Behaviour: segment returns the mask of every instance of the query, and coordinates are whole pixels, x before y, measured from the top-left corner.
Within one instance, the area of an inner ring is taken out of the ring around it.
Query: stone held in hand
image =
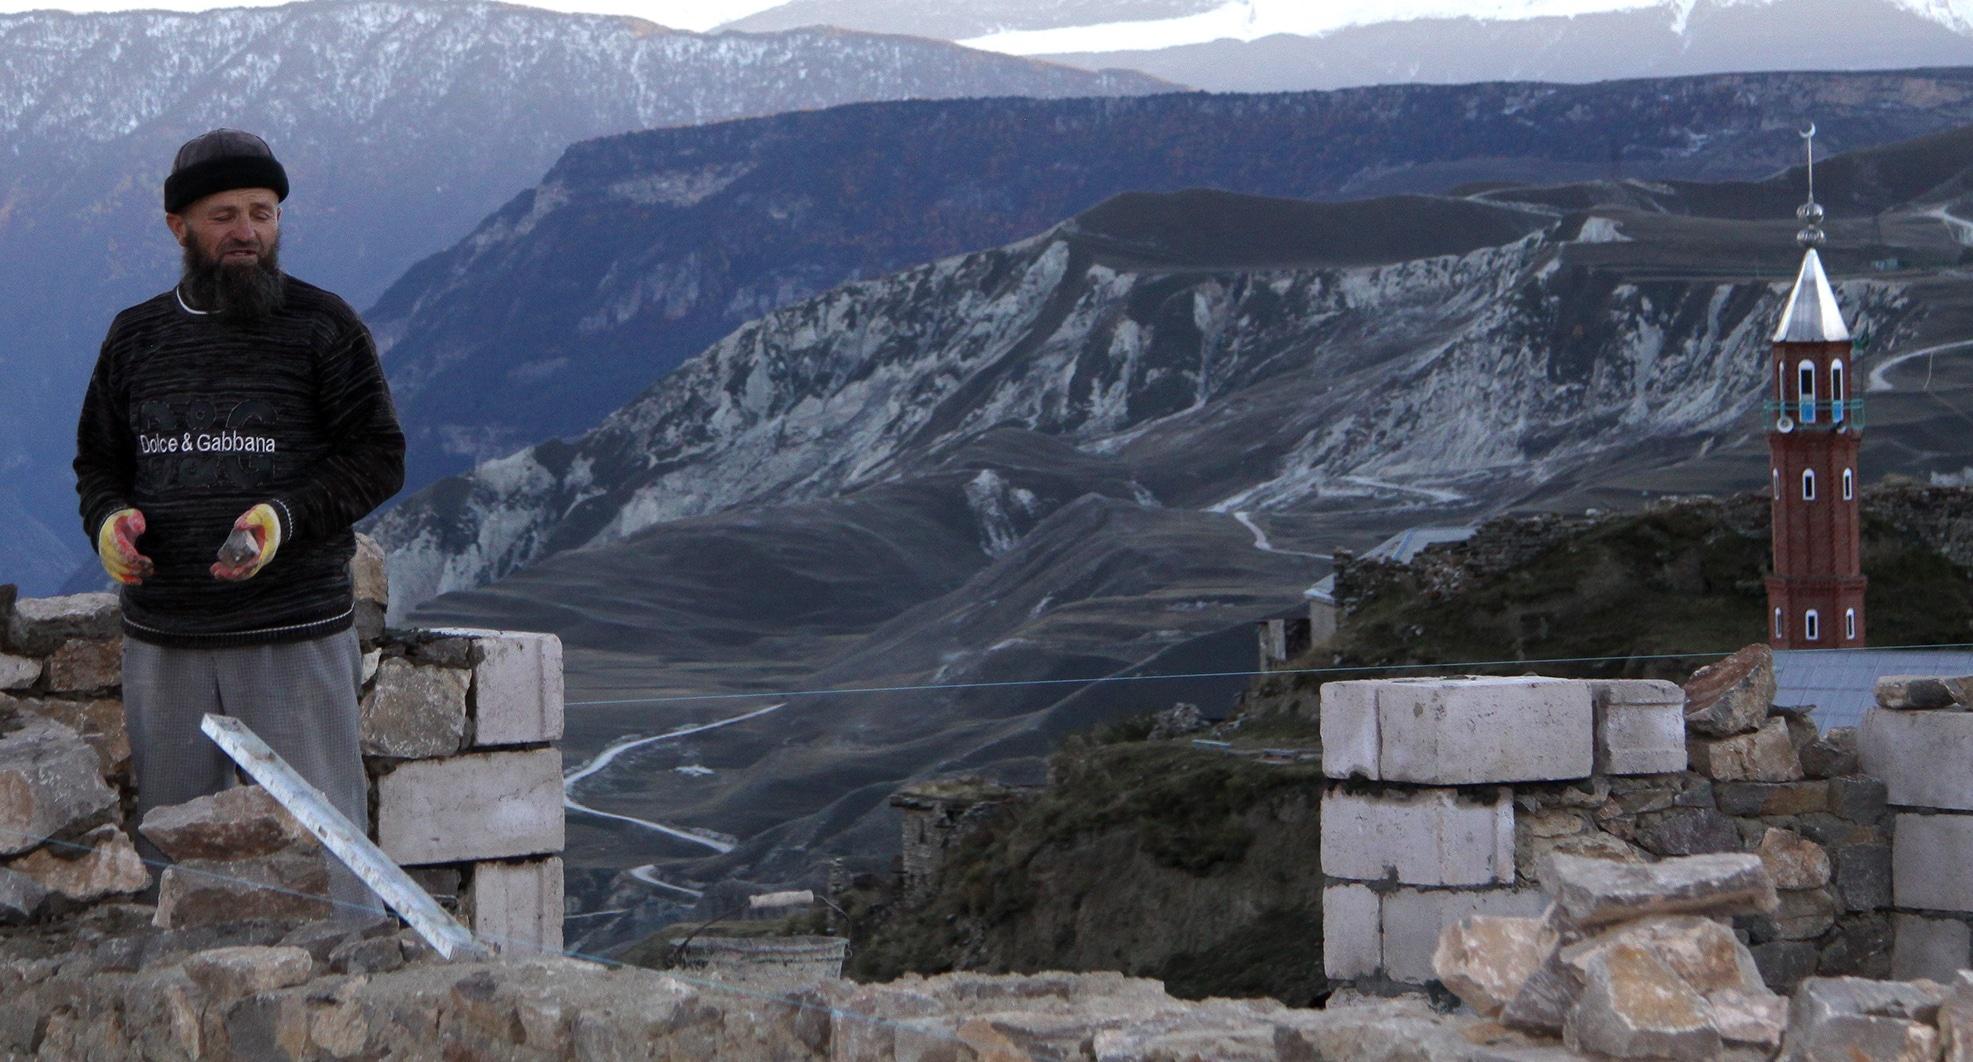
[[[1691,913],[1713,915],[1755,914],[1773,910],[1779,902],[1771,879],[1758,857],[1751,854],[1721,853],[1667,859],[1655,864],[1629,864],[1557,854],[1551,858],[1543,878],[1552,884],[1559,913],[1569,924],[1586,929],[1613,922],[1659,914]]]
[[[1727,737],[1752,731],[1762,726],[1773,703],[1776,687],[1772,651],[1766,644],[1756,644],[1747,646],[1723,660],[1698,670],[1684,683],[1686,727],[1693,733],[1710,737]]]

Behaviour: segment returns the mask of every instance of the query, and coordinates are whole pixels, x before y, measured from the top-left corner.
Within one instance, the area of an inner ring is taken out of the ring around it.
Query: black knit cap
[[[238,130],[221,128],[205,133],[185,143],[178,151],[164,186],[164,203],[166,212],[177,214],[196,201],[214,193],[244,188],[268,188],[275,192],[278,200],[285,200],[290,190],[285,171],[265,141],[256,135]]]

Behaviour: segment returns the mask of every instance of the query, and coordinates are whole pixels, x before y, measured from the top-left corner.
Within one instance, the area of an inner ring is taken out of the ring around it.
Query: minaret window
[[[1815,368],[1814,363],[1804,359],[1798,366],[1799,420],[1803,423],[1813,423],[1816,419],[1816,401]]]
[[[1773,609],[1773,624],[1774,632],[1773,636],[1778,639],[1784,636],[1783,624],[1784,620],[1783,612],[1780,608]]]
[[[1845,501],[1854,500],[1854,474],[1852,469],[1844,468],[1842,475],[1842,496]]]
[[[1839,359],[1832,362],[1830,369],[1831,420],[1840,424],[1845,418],[1845,379],[1843,362]]]
[[[1802,475],[1802,500],[1813,501],[1816,497],[1816,491],[1815,474],[1813,470],[1805,470]]]
[[[1856,611],[1853,607],[1845,611],[1845,638],[1853,640],[1857,637],[1857,630]]]
[[[1786,382],[1786,366],[1778,360],[1775,365],[1775,383],[1776,387],[1775,400],[1778,406],[1785,406],[1787,399],[1785,386]]]
[[[1771,496],[1778,501],[1780,490],[1779,481],[1780,483],[1779,469],[1775,467],[1772,471],[1772,485]]]
[[[1818,610],[1810,609],[1805,614],[1805,638],[1809,641],[1819,641],[1820,633],[1820,619]]]

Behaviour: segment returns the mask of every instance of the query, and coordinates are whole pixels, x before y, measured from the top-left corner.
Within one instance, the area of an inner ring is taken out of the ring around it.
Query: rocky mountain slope
[[[0,16],[0,272],[0,319],[10,322],[0,361],[16,414],[0,422],[0,489],[39,526],[30,537],[0,537],[0,561],[32,587],[48,588],[80,559],[67,466],[74,414],[101,332],[116,309],[162,290],[177,273],[176,250],[160,226],[159,190],[173,151],[183,139],[217,125],[243,126],[267,135],[288,167],[296,188],[286,216],[286,266],[364,306],[410,264],[453,243],[490,210],[535,182],[567,144],[593,136],[875,99],[1142,92],[1161,86],[1139,75],[1098,75],[916,39],[821,30],[711,36],[675,32],[632,19],[565,15],[499,4],[429,0],[315,0],[305,4],[189,14],[150,12],[80,15],[48,11]],[[23,544],[46,533],[72,546],[52,556]]]
[[[1327,199],[1443,190],[1474,181],[1547,182],[1612,175],[1721,179],[1764,176],[1800,159],[1800,140],[1778,115],[1815,115],[1827,146],[1857,149],[1973,121],[1973,80],[1960,72],[1910,75],[1757,75],[1569,86],[1513,84],[1391,88],[1286,96],[1173,95],[1103,100],[984,100],[866,105],[690,129],[659,130],[576,145],[537,186],[485,220],[470,237],[409,272],[371,312],[412,440],[412,487],[544,439],[584,432],[666,372],[756,317],[852,281],[1027,237],[1119,193],[1209,187],[1245,193]]]
[[[1272,91],[1399,83],[1444,83],[1512,79],[1566,81],[1756,70],[1851,70],[1963,64],[1973,58],[1973,6],[1954,0],[1600,0],[1559,3],[1536,0],[1320,5],[1299,0],[1081,0],[1063,3],[909,4],[891,0],[795,0],[729,23],[736,28],[765,29],[821,24],[940,37],[1007,54],[1043,56],[1093,69],[1124,67],[1215,91]]]
[[[904,779],[963,768],[1030,780],[1065,733],[1183,699],[1224,704],[1252,655],[1250,621],[1294,608],[1336,544],[1360,549],[1396,529],[1525,508],[1626,507],[1658,494],[1759,489],[1767,466],[1755,411],[1767,338],[1796,265],[1796,173],[1745,183],[1607,182],[1329,204],[1204,192],[1122,196],[1030,239],[837,289],[749,323],[581,437],[533,447],[422,492],[376,524],[392,551],[394,600],[427,599],[417,621],[556,630],[570,651],[570,750],[579,761],[618,741],[646,741],[573,794],[586,805],[653,824],[714,830],[738,841],[723,852],[629,821],[572,817],[570,855],[588,900],[656,895],[643,883],[802,878],[825,852],[871,857],[894,842],[882,801]],[[1874,370],[1865,474],[1963,475],[1963,415],[1973,371],[1934,346],[1958,339],[1973,314],[1960,268],[1973,133],[1959,132],[1829,160],[1817,172],[1833,217],[1825,258]],[[732,726],[670,738],[680,727],[732,719]]]

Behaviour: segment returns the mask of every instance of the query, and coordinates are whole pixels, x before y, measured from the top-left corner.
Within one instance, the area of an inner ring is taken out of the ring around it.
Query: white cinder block
[[[1382,895],[1383,958],[1385,975],[1395,981],[1410,984],[1423,984],[1436,978],[1431,959],[1443,930],[1461,919],[1475,914],[1528,917],[1540,916],[1548,902],[1540,890],[1420,891],[1405,887]]]
[[[1594,710],[1586,683],[1541,677],[1464,677],[1451,679],[1405,679],[1380,682],[1376,691],[1379,777],[1385,780],[1441,785],[1587,778],[1593,770]]]
[[[1973,913],[1973,828],[1973,815],[1948,814],[1930,815],[1900,814],[1895,817],[1893,843],[1893,902],[1899,908]]]
[[[472,931],[480,941],[496,946],[503,955],[534,954],[558,954],[562,951],[563,889],[563,860],[552,858],[521,863],[485,862],[474,865],[468,896]]]
[[[1684,771],[1688,763],[1684,717],[1685,694],[1679,685],[1664,680],[1598,680],[1587,682],[1595,711],[1596,740],[1595,761],[1598,773],[1617,775],[1675,773]]]
[[[472,754],[445,759],[409,761],[378,780],[377,792],[378,844],[399,864],[414,865],[560,853],[565,843],[561,753],[555,748],[530,750]]]
[[[563,729],[563,663],[561,642],[555,635],[519,632],[504,632],[475,639],[481,658],[475,666],[473,679],[474,747],[548,742],[559,739]]]
[[[1973,712],[1941,711],[1894,711],[1874,708],[1866,713],[1858,735],[1858,749],[1863,772],[1885,782],[1888,802],[1900,806],[1973,811]]]
[[[1893,980],[1904,981],[1927,979],[1951,985],[1958,971],[1966,969],[1973,960],[1973,929],[1965,920],[1932,918],[1901,913],[1893,915],[1894,939],[1891,974]]]
[[[1325,888],[1323,895],[1323,952],[1325,975],[1334,980],[1376,976],[1382,965],[1380,901],[1376,893],[1361,885],[1333,885]]]
[[[1449,789],[1429,789],[1354,795],[1337,790],[1326,794],[1322,803],[1320,858],[1324,873],[1333,877],[1382,882],[1394,875],[1398,883],[1429,886],[1512,884],[1514,879],[1514,814],[1511,791],[1502,787],[1491,801],[1481,803]]]
[[[1382,684],[1377,681],[1347,681],[1322,684],[1319,693],[1319,723],[1324,773],[1330,778],[1345,779],[1355,775],[1374,780],[1378,778],[1377,688]]]

